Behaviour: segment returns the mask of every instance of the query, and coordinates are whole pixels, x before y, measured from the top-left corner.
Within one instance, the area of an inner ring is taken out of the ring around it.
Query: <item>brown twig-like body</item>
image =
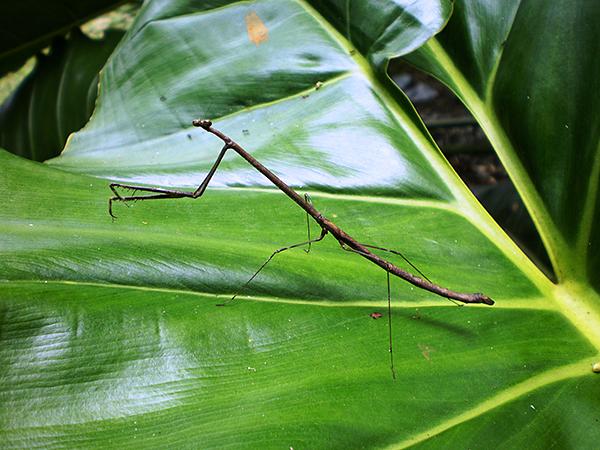
[[[193,192],[185,192],[156,188],[150,188],[131,186],[113,183],[110,187],[116,195],[109,200],[109,211],[112,217],[112,201],[125,201],[141,199],[180,198],[196,198],[202,195],[214,173],[224,154],[228,149],[232,149],[274,184],[313,218],[323,230],[323,235],[329,233],[335,238],[344,249],[352,251],[369,260],[389,273],[401,278],[418,287],[446,298],[451,299],[467,304],[480,304],[493,305],[494,301],[489,297],[481,293],[463,293],[454,291],[438,285],[404,270],[396,266],[392,263],[371,252],[368,247],[378,248],[361,244],[324,216],[308,201],[302,197],[240,146],[240,145],[218,130],[212,127],[212,122],[208,120],[194,120],[192,125],[199,127],[221,139],[225,144],[209,173],[197,190]],[[116,192],[115,187],[119,187],[132,190],[139,190],[153,193],[155,195],[122,197]]]
[[[309,203],[279,178],[264,166],[238,144],[220,131],[212,127],[212,122],[208,120],[194,120],[193,125],[202,128],[220,138],[227,146],[235,151],[256,169],[266,177],[312,217],[321,227],[332,235],[343,246],[347,246],[362,256],[388,272],[401,278],[418,287],[444,297],[456,300],[463,303],[477,303],[493,305],[494,301],[484,294],[476,293],[471,294],[456,292],[433,283],[410,273],[398,267],[368,250],[368,248],[358,242],[320,213]]]

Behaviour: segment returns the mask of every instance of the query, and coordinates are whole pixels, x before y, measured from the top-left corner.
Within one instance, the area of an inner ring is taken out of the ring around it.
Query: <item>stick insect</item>
[[[113,201],[124,202],[143,200],[182,198],[190,198],[195,199],[202,196],[227,151],[232,149],[269,180],[298,205],[318,224],[321,229],[320,235],[312,240],[309,235],[308,241],[276,250],[245,284],[242,289],[249,284],[275,255],[289,249],[311,244],[321,241],[327,234],[331,234],[344,250],[358,254],[386,271],[388,287],[388,323],[390,330],[390,358],[392,374],[395,379],[393,362],[391,332],[391,315],[390,274],[398,277],[416,286],[445,298],[467,304],[478,304],[493,305],[494,301],[489,297],[481,293],[465,293],[454,291],[433,283],[406,258],[398,251],[360,243],[320,213],[313,205],[309,198],[301,196],[251,155],[236,142],[226,135],[213,127],[211,120],[192,120],[192,124],[219,138],[224,144],[213,165],[204,179],[195,191],[187,191],[111,183],[110,188],[115,195],[109,199],[109,213],[113,219],[117,217],[113,213]],[[418,272],[420,276],[415,275],[399,267],[370,251],[370,249],[385,251],[400,256]],[[131,196],[122,196],[116,188],[134,191]],[[149,193],[145,195],[136,195],[137,191]],[[238,292],[230,300],[234,300]]]

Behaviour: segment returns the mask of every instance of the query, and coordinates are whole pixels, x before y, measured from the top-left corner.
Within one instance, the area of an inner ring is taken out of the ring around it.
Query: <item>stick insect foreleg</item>
[[[191,194],[194,199],[202,196],[223,158],[227,150],[231,147],[231,143],[227,142],[223,147],[214,163],[209,172],[205,178],[196,190]]]
[[[115,201],[125,202],[141,200],[165,199],[168,198],[176,198],[191,197],[185,192],[169,192],[155,195],[141,196],[125,196],[117,195],[109,198],[109,204],[108,211],[111,217],[114,219],[116,218],[112,211],[112,203]],[[152,192],[158,192],[156,191],[149,191]]]
[[[226,152],[230,147],[230,143],[226,143],[223,147],[213,165],[205,178],[196,190],[191,192],[143,186],[120,184],[122,183],[111,183],[109,186],[115,196],[109,199],[109,213],[113,219],[117,217],[112,213],[112,205],[113,201],[119,201],[124,202],[140,200],[162,199],[169,198],[191,198],[195,199],[202,196],[223,158]],[[154,193],[158,195],[134,196],[123,196],[118,192],[116,188],[129,190],[138,191]]]

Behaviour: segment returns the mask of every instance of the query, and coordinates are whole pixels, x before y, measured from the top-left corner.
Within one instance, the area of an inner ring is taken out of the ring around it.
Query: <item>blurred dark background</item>
[[[519,246],[550,279],[556,280],[547,254],[531,218],[500,160],[477,122],[456,96],[444,85],[429,75],[419,71],[409,64],[399,58],[391,61],[388,70],[389,75],[410,99],[438,145],[454,169],[490,214]]]

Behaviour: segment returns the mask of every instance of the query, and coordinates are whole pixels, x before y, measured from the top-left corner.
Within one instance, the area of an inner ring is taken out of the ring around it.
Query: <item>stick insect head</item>
[[[192,125],[196,127],[200,127],[206,130],[212,126],[212,122],[210,120],[202,119],[196,119],[192,121]]]

